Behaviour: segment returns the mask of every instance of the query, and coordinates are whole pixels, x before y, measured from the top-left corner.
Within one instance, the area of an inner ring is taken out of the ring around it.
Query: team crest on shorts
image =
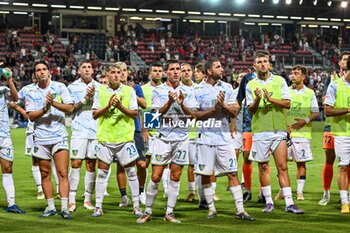
[[[160,161],[162,156],[160,155],[156,155],[156,160],[159,161]]]
[[[257,151],[256,153],[256,151],[252,151],[252,157],[255,158],[256,156]]]
[[[39,148],[38,147],[34,147],[34,153],[36,153],[37,152]]]
[[[205,167],[205,165],[201,164],[199,166],[200,171],[203,171]]]
[[[78,154],[78,150],[72,150],[73,155],[76,156]]]
[[[31,149],[32,148],[27,148],[27,153],[30,153]]]

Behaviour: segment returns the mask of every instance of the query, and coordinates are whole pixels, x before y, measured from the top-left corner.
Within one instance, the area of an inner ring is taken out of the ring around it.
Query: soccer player
[[[248,109],[246,101],[246,87],[249,81],[257,77],[256,70],[244,76],[241,81],[240,84],[237,96],[238,104],[243,107],[243,126],[242,130],[243,152],[243,157],[244,159],[242,169],[243,174],[244,178],[244,186],[246,191],[243,195],[244,203],[252,199],[251,185],[252,183],[252,161],[249,160],[249,155],[251,150],[252,144],[252,134],[251,125],[252,117]],[[265,50],[261,50],[256,52],[256,54],[265,54],[266,56],[270,56],[269,52]],[[259,202],[265,202],[263,195],[260,190],[259,198]]]
[[[144,188],[146,177],[146,159],[143,155],[144,145],[141,132],[141,124],[139,114],[138,114],[135,120],[135,125],[134,140],[139,156],[136,161],[138,179],[139,181],[139,190],[140,200],[142,204],[145,204],[145,199]],[[123,85],[128,85],[132,87],[135,91],[137,98],[137,102],[138,106],[145,110],[146,106],[146,102],[140,85],[134,83],[132,80],[128,81],[128,71],[126,63],[122,62],[118,62],[116,65],[120,66],[122,70],[122,74],[120,80]],[[121,200],[118,207],[128,207],[128,199],[126,191],[126,178],[125,171],[121,165],[117,162],[117,176],[118,184],[121,195]]]
[[[85,60],[80,63],[78,71],[80,78],[79,78],[68,86],[69,92],[73,100],[74,106],[74,111],[71,124],[72,131],[70,151],[71,164],[71,168],[69,176],[70,188],[68,209],[71,213],[76,210],[76,194],[80,179],[80,170],[84,159],[85,161],[86,172],[85,175],[85,179],[84,208],[90,210],[94,210],[94,207],[91,202],[91,197],[94,190],[96,159],[97,133],[97,121],[92,118],[92,105],[95,88],[98,88],[99,84],[92,78],[93,72],[91,61]]]
[[[324,132],[323,148],[325,151],[325,161],[322,172],[322,180],[324,192],[323,194],[323,198],[319,201],[319,205],[327,205],[330,201],[330,189],[333,176],[333,166],[336,155],[334,149],[334,136],[331,128],[331,124],[333,120],[332,118],[326,118]],[[327,89],[330,83],[340,78],[346,73],[347,67],[346,68],[347,61],[350,55],[350,51],[345,51],[340,54],[338,64],[340,68],[339,73],[333,72],[331,76],[327,77],[324,87],[324,91],[323,96],[326,96]],[[350,169],[349,172],[350,175]]]
[[[12,142],[10,135],[10,131],[8,109],[7,105],[9,100],[18,101],[18,94],[14,84],[11,69],[5,68],[2,70],[7,82],[9,87],[4,86],[0,86],[0,120],[1,124],[0,133],[0,159],[2,174],[2,183],[5,193],[7,200],[7,205],[6,212],[10,213],[17,213],[22,214],[26,212],[22,210],[15,204],[15,190],[12,173],[12,168],[14,157]]]
[[[137,116],[138,112],[137,100],[135,91],[130,87],[122,84],[120,80],[122,75],[122,66],[111,65],[106,68],[106,75],[108,78],[108,86],[101,85],[95,92],[93,106],[93,118],[98,120],[97,136],[98,142],[97,156],[98,160],[98,168],[95,191],[96,193],[96,205],[92,217],[98,217],[103,215],[102,206],[104,195],[106,188],[108,169],[115,158],[120,165],[124,168],[127,174],[133,202],[133,213],[136,215],[143,215],[139,205],[139,186],[135,166],[135,161],[139,156],[133,139],[135,127],[134,120]]]
[[[73,219],[68,210],[68,198],[69,190],[68,167],[69,162],[68,143],[68,136],[65,124],[65,114],[72,114],[74,107],[69,92],[65,85],[51,80],[49,65],[44,61],[38,61],[34,63],[34,72],[37,82],[27,93],[26,104],[26,111],[30,120],[34,122],[34,147],[32,153],[34,157],[38,158],[42,181],[42,186],[48,206],[40,217],[48,217],[57,214],[54,202],[53,195],[52,185],[50,177],[51,171],[50,162],[54,159],[59,181],[59,189],[61,200],[61,216],[65,219]]]
[[[288,172],[287,161],[287,146],[286,142],[287,134],[287,126],[285,110],[290,108],[290,96],[288,87],[284,79],[280,76],[274,75],[269,72],[270,66],[268,54],[258,53],[254,57],[254,67],[256,71],[257,77],[249,82],[246,89],[246,99],[249,112],[253,115],[251,127],[252,127],[253,139],[252,149],[250,153],[249,159],[258,162],[260,180],[262,187],[262,192],[266,200],[266,205],[262,212],[271,212],[275,209],[271,195],[270,176],[268,172],[269,155],[270,151],[273,153],[278,175],[279,182],[282,189],[286,205],[285,211],[297,214],[301,214],[305,212],[294,205]]]
[[[199,105],[199,111],[193,113],[196,120],[217,121],[221,124],[215,128],[211,126],[207,127],[203,125],[202,127],[198,128],[196,144],[197,144],[197,159],[194,173],[202,175],[202,185],[206,201],[209,209],[207,218],[216,218],[217,212],[214,204],[213,195],[214,195],[212,185],[210,178],[213,175],[217,176],[222,175],[227,175],[231,192],[236,206],[236,218],[247,220],[255,220],[255,218],[246,213],[243,206],[243,198],[242,191],[237,174],[237,162],[235,154],[235,149],[232,143],[232,139],[229,126],[229,120],[237,115],[237,108],[235,108],[235,96],[231,85],[221,81],[224,70],[218,59],[211,59],[205,63],[206,76],[206,80],[195,87],[195,95]]]
[[[180,63],[176,60],[168,60],[166,67],[167,82],[155,88],[153,92],[152,105],[152,109],[157,110],[156,114],[161,115],[161,123],[154,142],[154,150],[152,156],[152,176],[147,189],[146,202],[146,209],[143,215],[137,221],[137,223],[144,223],[150,221],[154,201],[158,193],[158,187],[164,169],[170,162],[170,178],[169,182],[167,206],[164,220],[173,223],[180,223],[173,213],[179,195],[180,183],[180,177],[182,172],[183,166],[188,165],[188,147],[189,143],[188,136],[188,126],[181,127],[179,122],[186,118],[183,111],[185,105],[188,109],[197,108],[197,103],[194,94],[193,89],[180,83]],[[166,124],[176,124],[176,126],[171,127]],[[162,121],[168,123],[163,125]]]
[[[147,83],[141,86],[146,102],[146,111],[150,111],[152,106],[152,102],[153,90],[158,86],[162,84],[163,68],[161,63],[154,63],[150,65],[149,72],[149,77],[150,81]],[[148,167],[153,153],[154,143],[156,130],[144,128],[142,124],[142,135],[145,146],[146,154],[145,152],[146,160],[146,166]],[[168,184],[168,174],[169,168],[165,168],[163,172],[162,180],[163,182],[164,195],[166,198],[168,191],[167,192]]]
[[[327,117],[332,117],[331,125],[331,129],[334,135],[334,147],[336,156],[338,160],[338,184],[340,193],[341,203],[341,213],[346,214],[350,213],[349,209],[348,188],[348,168],[350,164],[350,101],[350,72],[348,71],[341,77],[330,83],[327,92],[325,99],[325,112]],[[347,71],[350,70],[350,58],[347,61]]]
[[[199,208],[207,209],[208,208],[203,191],[202,184],[202,176],[197,174],[195,174],[196,176],[195,180],[198,192],[199,200]],[[195,65],[194,72],[195,84],[193,85],[198,85],[205,80],[205,63],[199,63]],[[214,192],[214,198],[215,196],[215,190],[213,190]]]
[[[188,188],[189,193],[185,201],[190,202],[194,201],[195,197],[195,182],[194,167],[196,152],[196,130],[195,128],[191,128],[189,134],[189,163],[187,172]],[[193,73],[191,65],[187,63],[183,63],[182,65],[181,63],[181,82],[182,84],[193,88],[194,84],[192,80]]]
[[[35,85],[36,82],[34,74],[32,78],[33,83],[23,87],[18,93],[19,99],[18,103],[14,102],[10,102],[10,107],[12,108],[19,113],[24,117],[28,119],[28,116],[25,111],[20,105],[24,106],[25,104],[26,92],[28,88]],[[42,189],[40,171],[38,163],[40,161],[36,158],[32,156],[32,170],[31,168],[32,173],[37,189],[37,199],[45,199],[45,196]],[[32,155],[33,142],[34,124],[35,123],[28,120],[27,128],[26,129],[26,133],[25,150],[24,154],[28,156]]]
[[[310,122],[317,119],[319,112],[318,103],[314,91],[308,88],[303,84],[307,76],[307,69],[305,66],[297,65],[292,68],[292,80],[293,84],[290,88],[291,103],[291,107],[287,112],[287,123],[289,128],[291,141],[292,143],[288,150],[293,160],[297,165],[297,200],[301,201],[304,200],[303,192],[306,179],[306,162],[313,160],[310,141],[312,137],[312,125]]]

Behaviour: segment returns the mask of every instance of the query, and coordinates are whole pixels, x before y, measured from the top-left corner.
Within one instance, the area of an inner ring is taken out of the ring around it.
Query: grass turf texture
[[[305,215],[295,215],[284,212],[284,201],[275,201],[275,211],[268,214],[260,212],[265,205],[257,203],[257,198],[259,190],[259,184],[257,170],[257,164],[253,164],[253,199],[245,205],[246,211],[256,218],[256,222],[248,222],[234,218],[235,208],[231,193],[226,191],[227,177],[218,178],[217,193],[223,200],[216,202],[218,217],[210,220],[206,219],[207,211],[198,209],[197,199],[193,204],[183,201],[187,194],[187,167],[182,174],[180,195],[175,212],[178,219],[182,220],[182,224],[171,224],[163,220],[166,201],[162,196],[162,189],[161,184],[159,193],[154,205],[152,219],[149,223],[139,225],[135,223],[136,217],[132,215],[132,207],[124,208],[118,207],[120,196],[115,177],[115,165],[108,185],[109,197],[105,197],[103,207],[105,215],[98,218],[91,217],[91,211],[85,210],[82,206],[83,198],[82,198],[84,182],[84,167],[81,171],[79,189],[77,195],[77,211],[73,213],[74,219],[70,221],[63,220],[59,215],[43,219],[38,217],[46,207],[46,200],[36,200],[36,189],[31,170],[31,159],[24,155],[25,129],[15,129],[11,130],[15,153],[15,159],[13,169],[14,180],[16,189],[16,203],[28,213],[22,215],[5,213],[6,203],[4,192],[0,192],[0,232],[116,232],[238,232],[309,232],[348,232],[349,228],[350,215],[340,215],[339,193],[337,185],[337,166],[334,164],[334,174],[331,193],[331,203],[327,206],[319,206],[318,202],[322,197],[321,173],[324,160],[324,153],[322,148],[323,132],[322,134],[323,123],[315,122],[312,146],[315,160],[307,164],[307,179],[304,193],[305,201],[294,201],[299,207],[305,210]],[[296,163],[288,162],[294,199],[296,195]],[[273,160],[271,166],[271,181],[273,197],[277,194],[278,190],[276,171]],[[56,208],[60,211],[60,201],[56,199]],[[242,159],[240,154],[239,165],[241,169]]]

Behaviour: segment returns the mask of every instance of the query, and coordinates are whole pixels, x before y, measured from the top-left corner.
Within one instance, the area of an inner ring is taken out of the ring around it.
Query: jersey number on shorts
[[[233,164],[234,166],[234,161],[231,157],[231,159],[229,159],[230,167],[229,165],[230,168],[234,167]]]
[[[127,147],[127,151],[130,157],[134,157],[132,156],[135,155],[136,151],[137,151],[134,145],[129,146],[131,147]]]
[[[186,156],[186,151],[177,151],[178,155],[178,159],[180,160],[185,160]],[[182,156],[182,159],[181,158]]]

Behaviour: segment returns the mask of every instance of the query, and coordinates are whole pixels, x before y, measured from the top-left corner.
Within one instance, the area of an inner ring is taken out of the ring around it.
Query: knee
[[[348,171],[348,166],[340,166],[339,169],[340,172],[343,173],[347,173]]]
[[[2,166],[2,173],[7,174],[11,174],[12,172],[12,163],[8,162],[6,164]]]
[[[269,164],[267,163],[260,163],[259,166],[259,172],[262,173],[267,173],[269,169]]]
[[[82,163],[82,161],[80,160],[71,160],[71,167],[74,168],[80,168]]]
[[[279,174],[283,173],[287,173],[288,171],[288,169],[287,164],[284,164],[280,165],[277,167],[278,171]]]
[[[94,161],[87,160],[86,163],[86,170],[90,172],[95,172],[95,170],[96,162]]]
[[[178,173],[173,173],[170,175],[170,179],[173,181],[177,181],[176,182],[180,180],[180,174]]]
[[[154,183],[159,183],[161,179],[161,176],[157,174],[152,174],[152,177],[151,178]]]

